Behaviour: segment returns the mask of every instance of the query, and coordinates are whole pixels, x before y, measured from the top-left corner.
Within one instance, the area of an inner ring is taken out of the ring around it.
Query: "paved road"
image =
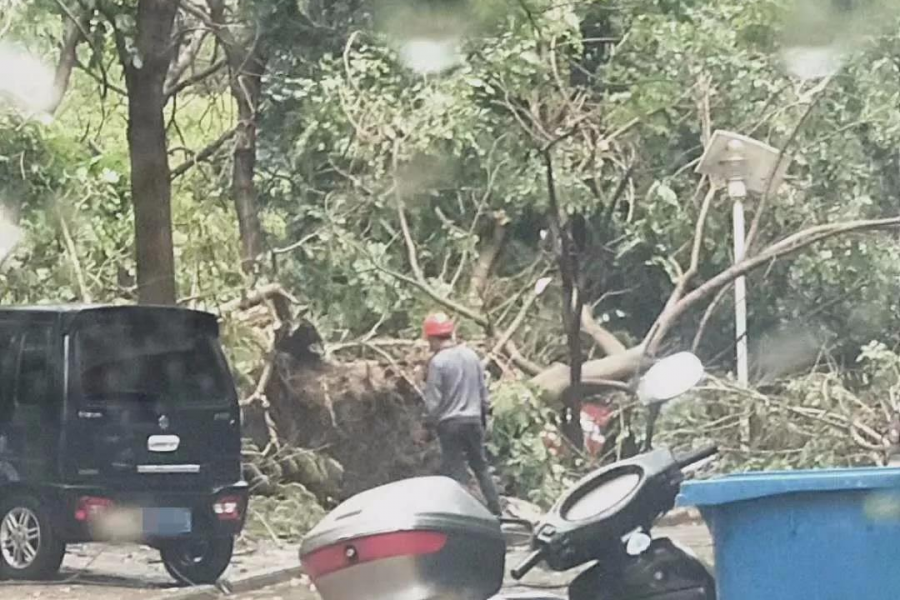
[[[669,537],[694,550],[700,559],[712,564],[713,557],[711,537],[704,524],[688,524],[667,528],[658,528],[653,535]],[[295,580],[288,583],[241,595],[231,596],[228,600],[319,600],[317,595],[302,581]],[[565,587],[574,576],[573,572],[555,573],[537,568],[528,575],[522,583],[543,588],[551,587],[551,591],[565,594]],[[513,567],[524,555],[527,549],[514,549],[507,555],[507,567]],[[513,592],[535,590],[509,579],[505,582],[504,589]]]
[[[156,551],[142,546],[91,544],[70,546],[59,577],[54,582],[17,583],[0,580],[0,598],[14,600],[157,600],[182,591],[165,571]],[[255,574],[280,564],[295,564],[297,560],[296,548],[242,542],[237,545],[235,556],[225,578],[236,579]]]

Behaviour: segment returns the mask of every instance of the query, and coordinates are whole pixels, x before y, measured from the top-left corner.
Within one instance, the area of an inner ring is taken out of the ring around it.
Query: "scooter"
[[[707,568],[697,557],[668,538],[651,538],[649,534],[654,522],[672,508],[683,477],[682,469],[714,455],[717,449],[710,446],[677,459],[668,449],[659,449],[609,466],[593,473],[574,486],[539,523],[532,538],[533,552],[510,573],[518,581],[542,561],[553,571],[565,571],[596,561],[594,565],[577,576],[568,587],[568,599],[573,600],[620,600],[646,598],[665,600],[715,600],[715,582]]]
[[[649,449],[660,406],[694,387],[705,375],[701,362],[691,353],[680,353],[658,361],[632,388],[649,413],[644,453],[596,470],[577,482],[532,529],[530,555],[510,572],[517,581],[542,562],[551,570],[563,571],[595,563],[579,574],[568,587],[568,600],[715,600],[715,581],[705,565],[689,551],[667,538],[650,538],[653,522],[673,508],[686,468],[717,454],[716,447],[708,447],[678,457],[667,449]],[[324,600],[369,600],[380,597],[395,600],[488,600],[562,600],[548,594],[498,595],[504,579],[506,548],[502,524],[458,483],[445,477],[418,477],[395,482],[358,494],[338,506],[304,538],[300,550],[301,563]]]

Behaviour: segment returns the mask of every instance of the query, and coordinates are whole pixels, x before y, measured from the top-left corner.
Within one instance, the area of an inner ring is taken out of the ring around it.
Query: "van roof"
[[[51,304],[40,304],[36,305],[0,305],[0,312],[10,311],[15,312],[49,312],[66,313],[103,308],[112,307],[116,305],[84,304],[61,304],[57,305]]]
[[[13,318],[17,316],[42,315],[57,315],[62,317],[64,328],[68,329],[79,317],[94,314],[116,312],[151,313],[159,314],[164,312],[179,313],[193,319],[203,328],[212,328],[218,333],[218,319],[212,313],[171,305],[139,305],[129,304],[125,305],[107,304],[73,304],[5,305],[0,305],[0,317],[5,316]]]
[[[131,304],[96,304],[68,303],[66,304],[43,304],[21,305],[0,305],[0,312],[7,311],[44,312],[68,313],[95,310],[117,309],[138,310],[165,310],[189,312],[204,314],[211,314],[204,311],[171,305]]]

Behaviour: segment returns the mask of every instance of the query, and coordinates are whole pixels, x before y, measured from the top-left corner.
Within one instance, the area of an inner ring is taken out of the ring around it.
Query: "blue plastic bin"
[[[685,482],[677,501],[679,506],[698,506],[713,536],[718,600],[900,600],[900,468],[867,468],[753,473],[728,476],[702,481]]]

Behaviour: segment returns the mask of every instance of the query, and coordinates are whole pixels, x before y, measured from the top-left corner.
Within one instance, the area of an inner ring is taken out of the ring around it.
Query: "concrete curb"
[[[206,585],[193,587],[177,593],[161,593],[153,596],[151,600],[219,600],[224,597],[234,594],[246,593],[298,579],[304,574],[301,566],[286,568],[279,568],[247,576],[233,581],[229,580],[222,580],[218,585]]]

